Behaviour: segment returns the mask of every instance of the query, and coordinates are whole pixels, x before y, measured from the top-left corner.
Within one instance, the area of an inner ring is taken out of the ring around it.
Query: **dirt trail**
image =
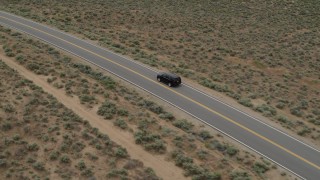
[[[60,102],[84,119],[89,121],[92,126],[98,128],[102,132],[108,134],[111,140],[115,142],[128,150],[128,152],[131,158],[137,159],[143,162],[145,166],[151,167],[156,173],[160,177],[166,180],[173,179],[177,180],[182,179],[190,179],[183,176],[183,170],[175,166],[174,163],[166,161],[164,156],[156,155],[151,154],[146,152],[141,146],[134,144],[134,139],[131,133],[116,129],[110,121],[106,121],[102,118],[97,115],[95,111],[86,108],[81,105],[78,99],[67,96],[63,91],[55,88],[48,84],[45,77],[40,77],[28,70],[23,67],[16,62],[8,58],[2,54],[0,54],[0,58],[9,66],[14,69],[20,74],[26,78],[32,81],[37,85],[43,88],[44,91],[48,93],[53,95]]]

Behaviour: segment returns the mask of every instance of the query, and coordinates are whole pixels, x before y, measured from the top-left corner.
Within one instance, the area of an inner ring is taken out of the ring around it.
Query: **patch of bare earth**
[[[131,85],[107,73],[100,70],[86,62],[78,58],[73,56],[69,63],[65,63],[64,58],[71,55],[67,54],[62,51],[57,51],[41,42],[28,39],[21,39],[22,34],[13,33],[3,34],[6,40],[3,47],[4,51],[11,51],[7,49],[13,49],[14,54],[23,52],[23,57],[28,57],[21,60],[21,53],[15,56],[16,61],[12,58],[6,58],[15,62],[19,62],[19,66],[27,72],[32,73],[40,79],[42,83],[64,97],[58,98],[68,101],[72,100],[71,105],[67,107],[78,109],[77,111],[94,114],[99,118],[94,127],[99,127],[103,125],[107,125],[109,129],[115,131],[114,136],[124,136],[125,140],[123,143],[131,143],[134,145],[135,138],[131,137],[133,133],[145,128],[153,133],[161,135],[167,150],[165,154],[160,155],[156,155],[156,159],[167,160],[171,162],[173,167],[178,168],[174,165],[175,161],[170,155],[175,150],[182,151],[185,156],[193,159],[193,163],[209,169],[209,172],[217,173],[221,174],[222,179],[229,178],[233,172],[242,171],[246,172],[246,176],[252,177],[254,179],[263,179],[261,176],[274,177],[282,177],[277,169],[276,171],[277,166],[271,164],[262,158],[249,151],[245,148],[239,151],[243,146],[239,145],[228,138],[224,137],[211,128],[204,125],[195,119],[137,88],[134,89],[139,93],[132,93]],[[106,100],[116,103],[118,107],[128,110],[130,116],[117,116],[106,121],[96,114],[100,107],[98,104],[102,102]],[[117,80],[117,89],[102,89],[98,81],[87,75],[91,73],[82,73],[73,66],[78,65],[86,69],[90,69],[96,72],[101,72],[105,75]],[[163,108],[162,113],[171,112],[175,118],[174,122],[163,118],[159,118],[161,114],[152,112],[148,107],[139,105],[140,101],[145,104],[144,100],[155,102],[154,107]],[[259,161],[268,166],[269,168],[268,172],[263,175],[259,174],[253,170],[253,166]],[[187,130],[172,124],[182,119],[191,120],[195,126]],[[123,118],[130,128],[122,130],[114,124],[118,118]],[[81,98],[85,94],[95,96],[93,103],[82,103]],[[203,130],[209,131],[214,136],[211,138],[201,139],[200,134]],[[141,157],[145,154],[150,154],[141,145],[137,145],[139,150],[145,151],[142,155],[132,156],[131,157],[144,161]],[[202,90],[220,99],[225,97],[219,93],[211,93],[215,91],[204,88]],[[136,128],[145,120],[152,120],[152,125],[144,128]],[[233,150],[237,154],[230,155],[226,148]],[[156,168],[150,165],[144,164],[153,168],[157,174],[161,176]],[[131,145],[125,145],[131,155]],[[18,49],[15,43],[19,37],[20,40]],[[107,132],[114,141],[118,142],[119,137],[114,138]],[[71,81],[75,82],[72,87],[68,89]],[[30,69],[35,65],[39,65],[38,69]],[[70,99],[65,99],[65,92]],[[26,45],[25,41],[32,42]],[[236,103],[230,100],[230,104]],[[75,107],[72,103],[78,103]],[[97,93],[89,93],[96,91],[97,89]],[[292,178],[290,174],[287,178]],[[194,83],[193,86],[199,86]],[[196,166],[187,166],[192,168]],[[29,70],[24,69],[26,66]],[[130,121],[130,117],[134,117]]]
[[[60,102],[70,109],[78,115],[83,118],[89,121],[92,126],[98,128],[102,132],[107,133],[110,138],[115,142],[128,150],[128,154],[134,159],[138,159],[144,163],[144,165],[150,167],[155,170],[158,176],[164,179],[189,179],[183,175],[182,169],[179,168],[172,163],[165,160],[163,156],[148,153],[140,146],[133,143],[134,139],[130,133],[125,131],[120,131],[114,127],[110,121],[104,121],[103,118],[97,115],[95,110],[93,109],[84,108],[79,102],[78,99],[65,95],[65,93],[60,90],[53,87],[48,83],[45,77],[40,77],[31,72],[20,65],[1,54],[0,57],[2,60],[12,68],[16,70],[23,76],[28,79],[32,81],[37,85],[41,87],[48,93],[53,95]]]

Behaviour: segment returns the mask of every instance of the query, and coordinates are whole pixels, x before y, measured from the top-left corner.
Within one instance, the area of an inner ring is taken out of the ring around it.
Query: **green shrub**
[[[5,112],[10,113],[17,111],[15,110],[15,106],[14,106],[11,104],[6,104],[1,108],[3,108]]]
[[[5,137],[4,140],[3,140],[5,145],[8,146],[14,143],[14,141],[10,138]]]
[[[222,152],[226,150],[227,149],[226,145],[222,144],[218,141],[217,140],[214,140],[210,141],[210,142],[206,144],[209,149],[217,149],[217,150]]]
[[[84,161],[82,160],[80,160],[77,165],[76,167],[80,169],[78,170],[82,170],[81,171],[87,168],[86,167],[86,166]]]
[[[134,134],[136,144],[142,144],[145,148],[147,150],[156,152],[160,153],[164,153],[166,150],[166,146],[164,145],[164,141],[162,140],[161,139],[160,135],[154,134],[144,131],[139,131]]]
[[[210,80],[206,78],[201,78],[201,80],[198,80],[199,84],[200,84],[211,89],[221,92],[230,92],[230,89],[228,85],[221,84],[215,83]]]
[[[217,173],[210,172],[207,170],[200,167],[193,163],[193,159],[184,155],[181,151],[176,150],[171,153],[171,156],[174,160],[176,165],[183,168],[185,171],[185,175],[188,176],[192,176],[192,179],[197,180],[207,179],[210,180],[219,180],[221,177],[221,175]]]
[[[204,141],[212,138],[213,137],[208,131],[204,130],[203,131],[199,131],[201,132],[197,135],[201,138],[203,139],[201,140],[205,140]]]
[[[65,78],[66,76],[66,74],[64,73],[60,73],[60,78]]]
[[[15,134],[12,139],[15,141],[17,141],[21,139],[20,135],[19,134]]]
[[[79,63],[76,63],[72,64],[72,66],[80,70],[80,72],[87,74],[93,78],[97,80],[102,83],[102,85],[108,89],[115,89],[115,85],[116,85],[115,81],[109,77],[105,76],[100,72],[95,72],[90,66],[81,64]]]
[[[113,117],[113,115],[115,115],[117,111],[116,105],[112,103],[107,100],[99,107],[99,108],[97,112],[97,114],[102,116],[106,119],[112,119]]]
[[[127,129],[128,127],[127,123],[122,119],[117,119],[114,121],[114,125],[120,127],[122,129]]]
[[[82,174],[80,175],[88,177],[92,177],[94,173],[93,172],[91,169],[86,169],[80,173]]]
[[[249,180],[251,179],[248,173],[243,171],[234,171],[230,173],[229,176],[231,180]]]
[[[64,141],[60,146],[60,151],[65,152],[67,152],[70,148],[70,144]]]
[[[22,34],[18,32],[15,32],[10,35],[12,36],[20,36]]]
[[[39,150],[39,146],[35,143],[31,143],[33,144],[29,144],[27,147],[28,150],[31,151],[35,151]]]
[[[12,51],[8,51],[4,53],[6,53],[6,56],[10,57],[14,57],[15,55]]]
[[[56,88],[59,89],[63,88],[63,84],[61,84],[56,82],[52,85]]]
[[[20,63],[23,63],[25,61],[25,57],[24,56],[20,54],[21,55],[16,56],[16,60]]]
[[[36,160],[30,157],[28,157],[26,162],[29,163],[35,163],[36,161]]]
[[[10,122],[4,122],[2,125],[2,129],[3,131],[7,131],[12,129],[12,126]]]
[[[233,156],[238,153],[239,150],[231,146],[228,146],[226,150],[227,154],[230,154],[228,155]]]
[[[151,101],[145,100],[144,100],[140,102],[139,101],[138,105],[144,107],[157,114],[165,113],[164,112],[164,111],[162,107]]]
[[[173,151],[171,154],[171,156],[174,160],[176,165],[180,167],[181,167],[185,166],[183,165],[189,163],[193,163],[193,159],[185,156],[181,151]]]
[[[203,169],[195,164],[193,163],[184,163],[183,166],[183,168],[185,171],[184,175],[187,176],[194,175],[198,175],[202,174]]]
[[[128,154],[126,149],[121,147],[118,147],[115,151],[115,155],[120,158],[124,158],[128,157]]]
[[[312,123],[315,125],[320,125],[320,118],[317,119],[313,118],[308,121]]]
[[[197,152],[197,156],[200,158],[198,159],[205,160],[208,155],[208,152],[204,150],[201,150]]]
[[[63,124],[63,126],[66,130],[70,130],[74,129],[73,124],[68,122],[67,122]]]
[[[306,127],[305,126],[302,130],[298,131],[298,133],[297,134],[301,136],[303,136],[309,133],[311,133],[311,129]]]
[[[135,159],[128,159],[127,163],[123,166],[124,168],[129,170],[134,169],[136,169],[138,167],[142,167],[143,165],[144,164],[140,161]]]
[[[253,107],[253,104],[252,104],[250,99],[244,98],[240,98],[242,99],[238,100],[239,103],[247,107]]]
[[[63,163],[67,164],[71,162],[70,158],[66,155],[62,155],[60,159],[60,162]]]
[[[102,149],[102,145],[98,143],[98,144],[95,145],[95,146],[97,150],[101,150]]]
[[[79,97],[81,104],[88,103],[86,102],[91,102],[95,100],[95,97],[90,95],[80,95]]]
[[[114,169],[110,170],[107,174],[107,178],[115,178],[117,177],[121,179],[126,179],[126,178],[128,175],[128,173],[126,169]]]
[[[314,115],[320,116],[320,108],[318,109],[313,109],[312,112]]]
[[[148,130],[149,126],[154,123],[154,121],[150,119],[143,119],[139,121],[138,124],[138,129],[143,130],[143,131]]]
[[[33,168],[37,170],[42,171],[45,169],[44,166],[44,164],[39,162],[35,162],[32,166],[33,166]]]
[[[7,165],[7,160],[4,158],[0,158],[0,167],[6,167]]]
[[[272,107],[268,105],[264,104],[258,106],[254,109],[257,111],[263,113],[264,116],[268,117],[275,116],[277,113],[277,111]]]
[[[40,68],[40,66],[38,64],[34,63],[29,63],[27,66],[28,69],[32,71],[39,70]]]
[[[52,161],[57,160],[59,156],[59,153],[56,151],[52,151],[49,156],[49,159]]]
[[[298,117],[302,117],[304,113],[303,112],[300,108],[301,107],[295,107],[290,109],[291,114],[292,114]]]
[[[148,179],[159,180],[159,179],[156,175],[153,169],[149,167],[147,168],[145,168],[144,171],[147,175],[146,179],[147,178]]]
[[[277,120],[283,123],[287,123],[288,121],[287,117],[285,116],[279,116],[278,115]]]
[[[184,119],[180,119],[182,120],[175,120],[173,123],[173,125],[187,132],[188,132],[192,129],[194,125],[186,120]]]
[[[173,140],[174,145],[180,148],[183,148],[183,141],[186,139],[183,137],[178,135],[177,134]]]
[[[259,174],[262,174],[269,170],[269,167],[265,164],[260,162],[256,162],[253,166],[254,167],[252,167],[255,172]]]
[[[302,99],[301,101],[300,99],[299,107],[302,109],[307,110],[309,106],[308,101],[306,99]]]
[[[160,114],[159,113],[159,117],[162,119],[171,121],[175,119],[175,118],[172,114],[172,113],[165,112]]]
[[[204,171],[200,174],[194,175],[192,178],[192,180],[220,180],[221,178],[221,174],[219,173],[212,172],[206,171]]]
[[[75,152],[80,152],[87,146],[81,142],[75,142],[77,143],[73,143],[71,147],[71,149]]]
[[[160,139],[155,139],[152,143],[148,143],[144,144],[145,149],[149,151],[154,151],[160,153],[164,153],[166,151],[166,147],[164,141]]]
[[[287,105],[283,102],[278,102],[276,105],[277,108],[282,109]]]
[[[237,93],[230,91],[231,92],[227,92],[226,95],[228,95],[228,96],[233,98],[237,100],[239,100],[241,97],[241,95]]]
[[[129,114],[130,113],[126,110],[121,108],[121,110],[120,108],[117,112],[118,115],[123,116],[128,116]]]

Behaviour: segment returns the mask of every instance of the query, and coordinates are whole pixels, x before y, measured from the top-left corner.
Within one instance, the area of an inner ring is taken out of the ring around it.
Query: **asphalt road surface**
[[[175,88],[170,88],[163,84],[156,81],[156,71],[148,67],[85,41],[60,31],[5,12],[0,11],[0,24],[6,27],[15,29],[35,37],[84,59],[89,62],[106,70],[121,78],[182,110],[210,126],[220,131],[224,134],[239,142],[263,156],[274,162],[303,179],[307,179],[320,180],[320,151],[264,123],[255,118],[248,115],[188,85],[184,84]]]

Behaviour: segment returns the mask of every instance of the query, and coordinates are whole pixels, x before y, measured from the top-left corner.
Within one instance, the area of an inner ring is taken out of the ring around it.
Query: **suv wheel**
[[[161,82],[161,78],[157,77],[159,78],[157,78],[158,82]]]
[[[171,87],[173,85],[170,83],[168,83],[168,86]]]

